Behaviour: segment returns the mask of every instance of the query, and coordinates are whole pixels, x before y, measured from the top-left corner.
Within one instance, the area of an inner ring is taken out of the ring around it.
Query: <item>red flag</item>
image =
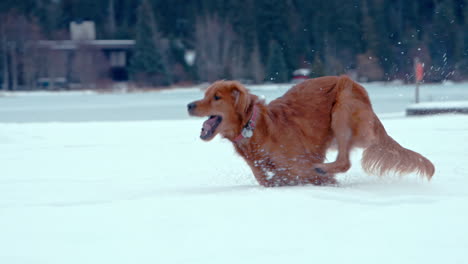
[[[419,62],[417,63],[416,64],[415,71],[416,77],[416,81],[418,82],[422,81],[424,73],[423,64]]]

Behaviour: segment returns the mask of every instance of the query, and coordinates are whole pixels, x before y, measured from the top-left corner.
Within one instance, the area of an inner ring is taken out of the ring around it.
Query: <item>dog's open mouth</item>
[[[204,140],[210,139],[214,134],[217,127],[218,127],[222,120],[222,118],[223,117],[214,115],[215,116],[210,116],[203,124],[203,126],[201,132],[200,138]]]

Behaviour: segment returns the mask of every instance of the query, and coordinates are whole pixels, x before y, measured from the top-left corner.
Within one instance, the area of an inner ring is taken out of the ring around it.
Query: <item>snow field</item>
[[[0,263],[286,263],[467,263],[468,235],[468,115],[442,115],[433,117],[382,119],[386,129],[399,143],[428,157],[436,165],[436,173],[432,181],[428,182],[415,176],[380,178],[364,174],[359,164],[360,151],[353,152],[353,167],[348,173],[338,176],[340,187],[323,187],[309,186],[278,188],[262,188],[256,183],[248,167],[235,153],[230,143],[219,138],[207,143],[198,138],[202,120],[111,122],[0,124]]]

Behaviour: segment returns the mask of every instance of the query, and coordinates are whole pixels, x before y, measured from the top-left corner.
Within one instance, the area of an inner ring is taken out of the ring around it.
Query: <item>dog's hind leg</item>
[[[353,132],[351,125],[351,113],[346,106],[335,106],[334,112],[332,116],[332,122],[331,126],[334,134],[338,150],[338,154],[335,162],[319,164],[314,165],[315,171],[323,175],[330,174],[340,173],[345,172],[351,167],[349,156],[350,150],[352,146]]]
[[[346,77],[341,77],[336,86],[338,92],[335,104],[332,109],[331,128],[337,144],[338,152],[336,161],[329,163],[317,164],[313,167],[317,172],[322,174],[322,175],[346,172],[351,166],[349,155],[351,149],[353,145],[354,133],[358,130],[353,127],[360,122],[360,115],[359,114],[365,105],[362,101],[359,93],[353,92],[354,82]]]

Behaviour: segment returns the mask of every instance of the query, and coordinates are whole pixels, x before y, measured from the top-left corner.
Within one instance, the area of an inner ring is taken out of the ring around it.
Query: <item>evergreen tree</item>
[[[150,4],[147,0],[143,0],[137,11],[138,16],[136,28],[136,43],[133,56],[130,62],[130,71],[133,80],[140,84],[143,84],[157,86],[170,84],[170,78],[167,70],[167,66],[161,53],[161,45],[158,45],[161,40],[155,26],[155,22]]]
[[[275,41],[284,48],[283,53],[287,54],[287,44],[289,39],[288,33],[290,30],[287,19],[287,5],[285,1],[281,0],[256,0],[255,4],[257,19],[257,34],[260,47],[267,47],[271,41]],[[265,49],[261,50],[263,60],[265,61],[269,56],[269,50]]]
[[[242,62],[246,64],[249,63],[250,58],[256,49],[257,55],[259,55],[258,43],[256,31],[255,14],[255,4],[254,0],[239,1],[237,0],[232,0],[228,2],[229,4],[228,9],[229,13],[227,14],[235,32],[240,38],[241,45],[244,52]]]
[[[115,5],[114,0],[109,0],[108,2],[107,15],[107,19],[106,26],[107,30],[106,30],[108,38],[113,38],[116,32],[116,28],[115,11]]]
[[[460,37],[461,54],[458,63],[457,67],[459,70],[459,74],[460,74],[459,78],[463,78],[463,76],[468,79],[468,29],[467,31],[468,25],[468,3],[466,0],[465,3],[463,7],[463,11],[464,23],[461,23],[461,28],[464,28],[465,30],[459,30],[458,32],[463,32],[461,36]]]
[[[259,47],[257,42],[254,43],[254,48],[252,52],[249,57],[249,61],[246,63],[250,76],[247,77],[250,78],[257,84],[263,82],[265,78],[265,71],[264,66],[261,62]]]
[[[363,32],[363,38],[366,56],[369,58],[377,58],[378,63],[374,63],[373,67],[377,67],[376,72],[384,72],[385,74],[389,74],[392,65],[390,44],[388,39],[389,31],[386,26],[384,12],[385,8],[380,1],[362,0],[361,5]],[[357,60],[362,62],[362,58]]]
[[[329,33],[333,33],[333,37],[336,41],[337,51],[338,58],[341,58],[345,60],[349,63],[354,59],[346,56],[350,54],[357,54],[361,52],[361,47],[360,30],[361,30],[359,13],[360,7],[357,3],[353,2],[339,1],[335,5],[336,15],[332,16],[329,22],[335,21],[336,25],[333,27],[329,27]]]
[[[271,81],[277,83],[283,83],[289,81],[289,76],[287,66],[285,60],[283,51],[280,45],[276,41],[272,41],[270,45],[270,52],[267,65],[267,71],[266,80]]]
[[[433,65],[436,70],[433,75],[434,80],[442,80],[447,78],[449,73],[453,70],[453,64],[455,48],[456,32],[455,16],[452,1],[444,0],[436,5],[433,20],[433,30],[430,39],[429,47],[431,51]]]

